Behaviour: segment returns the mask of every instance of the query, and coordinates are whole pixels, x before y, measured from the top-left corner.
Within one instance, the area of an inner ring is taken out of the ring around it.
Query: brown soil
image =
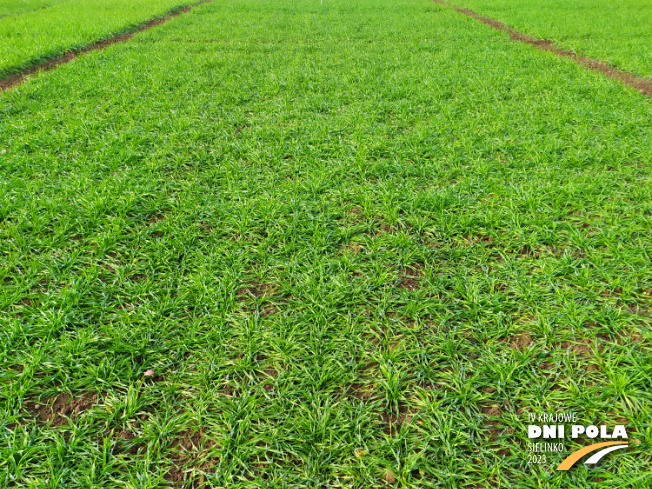
[[[587,340],[582,340],[576,343],[573,343],[566,341],[560,343],[560,347],[564,349],[568,349],[582,358],[586,358],[594,356],[593,347],[594,343],[589,339],[585,339]],[[603,349],[603,345],[597,344],[598,353],[601,353]]]
[[[214,0],[202,0],[195,4],[174,10],[162,17],[150,20],[129,32],[116,35],[104,40],[97,41],[85,47],[71,50],[57,57],[42,62],[27,68],[6,78],[0,80],[0,92],[8,90],[22,83],[31,75],[40,72],[50,71],[63,64],[69,63],[81,55],[90,52],[104,49],[110,45],[130,40],[135,34],[152,28],[162,24],[173,18],[189,11],[199,5],[213,1]]]
[[[409,290],[413,290],[417,288],[419,284],[419,279],[412,276],[403,276],[400,280],[399,287],[403,289]]]
[[[504,435],[508,436],[514,433],[514,428],[507,428],[502,424],[498,422],[488,422],[489,440],[492,444],[496,444]],[[500,456],[509,456],[510,452],[508,448],[505,447],[503,442],[497,444],[503,447],[497,450],[497,454]]]
[[[137,436],[134,432],[127,429],[124,429],[120,431],[112,433],[112,437],[117,438],[115,451],[122,453],[126,453],[130,455],[136,455],[145,445],[140,441],[139,441]],[[134,427],[138,426],[135,422]]]
[[[398,434],[405,423],[410,423],[416,413],[416,410],[411,410],[401,405],[398,415],[385,413],[381,414],[381,418],[383,423],[383,431],[390,436]]]
[[[206,487],[206,482],[205,477],[201,475],[193,480],[190,480],[193,476],[194,469],[204,472],[209,471],[214,464],[215,460],[209,459],[200,463],[206,450],[211,448],[214,444],[211,440],[204,440],[205,436],[205,428],[197,431],[188,430],[181,433],[179,438],[173,443],[171,457],[174,461],[172,468],[166,475],[165,479],[173,484],[173,486],[196,487]],[[190,485],[186,485],[189,481]]]
[[[397,480],[395,475],[393,471],[391,469],[387,469],[383,475],[383,479],[386,483],[390,484],[394,484]]]
[[[350,253],[354,254],[358,254],[363,248],[360,242],[353,242],[348,244],[346,248]]]
[[[278,314],[279,310],[276,306],[272,304],[267,304],[262,310],[260,314],[261,317],[266,317],[273,314]]]
[[[350,395],[361,401],[367,400],[373,397],[374,395],[375,386],[369,386],[365,387],[362,383],[355,383],[348,387],[347,391],[347,395]]]
[[[237,291],[237,297],[242,300],[252,296],[257,299],[263,297],[268,297],[274,294],[278,291],[278,288],[272,285],[268,284],[264,284],[257,282],[252,282],[254,283],[249,283],[242,287]]]
[[[403,270],[400,279],[398,286],[400,288],[408,290],[414,290],[418,288],[423,277],[424,277],[423,264],[417,264],[411,269],[407,269]]]
[[[640,343],[645,341],[645,339],[639,332],[635,331],[631,331],[630,334],[630,340],[635,343]]]
[[[274,384],[274,380],[278,377],[278,372],[273,368],[269,368],[264,371],[264,373],[266,378],[266,382],[263,386],[263,387],[266,392],[269,392],[273,390],[275,386]]]
[[[496,417],[501,416],[501,412],[499,408],[495,406],[487,406],[482,408],[482,413],[487,415],[489,416]]]
[[[507,33],[512,40],[526,43],[536,47],[544,51],[548,51],[560,56],[570,59],[583,66],[602,73],[608,77],[635,89],[648,97],[652,98],[652,81],[638,77],[630,73],[608,65],[607,63],[578,55],[571,51],[557,47],[549,40],[540,40],[526,34],[518,32],[499,21],[486,17],[480,15],[470,10],[453,5],[443,0],[431,0],[434,2],[452,8],[461,13],[477,20],[496,29]]]
[[[240,301],[249,301],[253,298],[255,300],[262,300],[262,306],[259,312],[261,317],[266,317],[280,312],[282,307],[288,304],[291,298],[287,293],[279,297],[280,288],[276,285],[260,282],[255,280],[244,284],[236,291],[236,298]]]
[[[347,213],[355,218],[361,219],[364,214],[364,210],[360,206],[352,205],[347,211]]]
[[[511,341],[510,347],[522,351],[531,343],[532,339],[530,334],[525,333],[517,336]]]
[[[25,402],[24,408],[37,419],[39,423],[43,424],[50,423],[54,426],[59,426],[68,424],[68,418],[77,416],[81,413],[91,408],[97,401],[97,394],[91,394],[89,393],[73,399],[69,394],[62,394],[52,399],[41,402]]]
[[[164,220],[166,220],[166,214],[170,212],[168,211],[164,211],[164,213],[158,213],[154,214],[149,217],[149,223],[154,224]]]

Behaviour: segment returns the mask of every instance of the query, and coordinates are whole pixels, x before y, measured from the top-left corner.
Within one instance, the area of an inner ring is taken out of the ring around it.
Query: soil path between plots
[[[611,66],[604,62],[578,55],[571,51],[560,48],[554,45],[552,41],[548,40],[541,40],[520,32],[516,31],[505,24],[497,20],[482,16],[474,11],[451,4],[443,0],[431,0],[434,2],[452,8],[461,13],[477,20],[496,29],[507,33],[512,40],[526,43],[536,47],[541,50],[548,51],[563,57],[570,59],[583,66],[603,74],[612,79],[619,81],[624,84],[635,89],[650,98],[652,98],[652,81],[638,77],[630,73]]]
[[[104,49],[110,45],[128,41],[136,34],[162,24],[201,5],[212,2],[214,0],[203,0],[196,3],[169,11],[163,16],[149,20],[127,32],[115,35],[109,38],[98,41],[84,47],[70,50],[54,58],[43,61],[5,78],[0,79],[0,93],[10,89],[24,82],[28,76],[40,72],[46,72],[55,69],[60,65],[68,63],[72,61],[81,55],[94,51]]]

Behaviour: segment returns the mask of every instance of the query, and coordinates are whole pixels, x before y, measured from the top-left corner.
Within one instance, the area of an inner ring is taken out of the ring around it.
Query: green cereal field
[[[476,12],[502,21],[522,32],[544,39],[554,39],[560,46],[608,63],[652,80],[652,0],[451,0],[451,4],[469,8]]]
[[[71,48],[81,47],[136,26],[153,17],[160,17],[171,11],[190,4],[199,0],[0,0],[0,76],[6,76],[31,65],[38,61],[59,55]]]
[[[648,96],[571,60],[521,42],[450,7],[426,0],[213,0],[170,18],[169,13],[197,3],[180,0],[0,0],[0,79],[161,17],[166,22],[37,74],[0,93],[0,487],[37,489],[148,488],[636,488],[652,488],[652,101]],[[652,0],[605,2],[601,0],[449,0],[516,29],[649,80],[652,70]],[[627,443],[593,464],[587,455],[568,470],[556,470],[572,453],[593,443]],[[531,426],[558,425],[570,415],[563,438],[531,438]],[[622,426],[628,439],[605,436]],[[571,425],[581,425],[584,435],[571,437]],[[587,427],[604,429],[596,438]]]

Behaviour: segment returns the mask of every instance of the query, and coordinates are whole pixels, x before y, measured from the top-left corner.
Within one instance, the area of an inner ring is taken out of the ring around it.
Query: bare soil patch
[[[626,85],[635,89],[648,97],[652,98],[652,81],[647,80],[636,76],[630,73],[608,65],[607,63],[578,55],[572,51],[560,48],[554,45],[551,40],[542,40],[514,30],[500,21],[483,16],[471,10],[453,5],[443,0],[431,0],[434,2],[452,8],[461,13],[477,20],[496,29],[507,33],[512,40],[529,44],[538,48],[572,60],[579,64],[592,70],[600,72],[612,79],[617,80]]]
[[[237,294],[238,299],[243,300],[252,297],[256,299],[263,297],[268,297],[278,292],[278,288],[274,285],[256,282],[252,282],[246,284],[242,287],[238,289]]]
[[[347,387],[346,394],[355,398],[358,400],[364,401],[373,398],[375,394],[375,390],[378,388],[374,385],[365,385],[361,383],[355,383]]]
[[[564,341],[559,344],[560,349],[565,349],[577,355],[582,358],[588,358],[594,356],[594,346],[598,347],[597,348],[597,353],[602,353],[604,346],[599,343],[595,343],[589,339],[581,340],[575,342]]]
[[[41,424],[51,423],[54,427],[68,424],[68,418],[75,417],[94,406],[97,401],[97,394],[86,393],[76,399],[67,394],[61,394],[54,398],[40,402],[35,402],[29,401],[24,404],[24,408]]]
[[[201,460],[205,454],[206,450],[210,449],[214,444],[210,439],[206,439],[205,434],[206,430],[203,428],[196,431],[187,430],[179,434],[179,438],[173,442],[171,458],[175,461],[170,471],[166,474],[165,479],[170,482],[175,487],[206,487],[206,480],[205,476],[201,474],[193,479],[193,473],[197,470],[203,472],[209,471],[214,464],[215,461],[211,459]]]
[[[398,287],[404,289],[409,290],[413,290],[418,288],[424,276],[425,276],[423,264],[418,264],[413,267],[403,270],[400,277]]]
[[[115,449],[117,453],[125,453],[131,455],[136,455],[145,445],[134,432],[129,429],[123,429],[119,431],[106,433],[116,439]],[[136,421],[132,423],[132,428],[138,428],[140,424]]]
[[[268,368],[264,370],[264,374],[266,382],[263,386],[263,389],[267,392],[274,390],[275,386],[275,380],[279,375],[275,368]]]
[[[513,338],[511,344],[510,342],[510,347],[517,350],[524,351],[529,344],[531,343],[532,339],[531,335],[527,333],[523,333]]]
[[[385,413],[381,414],[381,417],[383,425],[383,431],[390,436],[398,434],[405,423],[410,423],[416,413],[416,410],[411,410],[404,406],[400,406],[398,414],[394,413],[392,414]]]
[[[287,294],[280,294],[281,288],[274,284],[264,283],[257,280],[253,280],[243,284],[236,292],[236,298],[238,301],[249,302],[253,299],[253,301],[261,301],[261,308],[259,312],[261,317],[266,317],[273,314],[278,314],[281,310],[281,308],[289,303],[291,296]]]
[[[487,415],[489,416],[496,417],[501,416],[502,413],[501,413],[500,409],[496,406],[486,406],[482,408],[482,413]]]

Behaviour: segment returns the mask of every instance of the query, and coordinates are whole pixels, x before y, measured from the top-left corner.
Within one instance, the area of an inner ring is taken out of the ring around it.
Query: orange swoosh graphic
[[[557,468],[556,470],[568,470],[581,458],[585,455],[589,453],[604,447],[615,445],[624,445],[629,443],[627,442],[618,441],[616,442],[609,442],[599,443],[587,446],[580,449],[576,451],[571,454],[565,459],[562,462]]]

